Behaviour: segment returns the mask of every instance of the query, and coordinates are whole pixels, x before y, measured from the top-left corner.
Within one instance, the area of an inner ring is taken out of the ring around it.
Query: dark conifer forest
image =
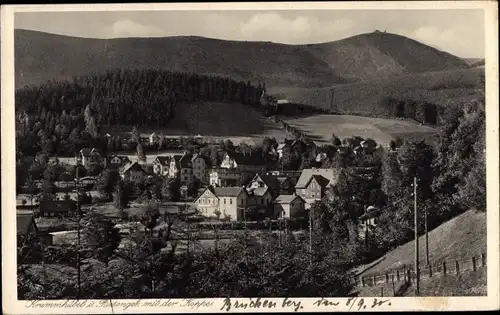
[[[72,81],[51,81],[38,86],[27,86],[16,91],[16,123],[18,151],[27,154],[43,151],[47,153],[61,155],[71,155],[84,146],[100,146],[106,143],[98,127],[124,125],[166,127],[175,114],[176,106],[187,102],[202,101],[236,102],[248,105],[257,106],[265,87],[259,83],[257,87],[248,82],[237,82],[226,78],[188,73],[178,73],[154,69],[134,70],[126,70],[120,69],[90,76],[74,77]]]

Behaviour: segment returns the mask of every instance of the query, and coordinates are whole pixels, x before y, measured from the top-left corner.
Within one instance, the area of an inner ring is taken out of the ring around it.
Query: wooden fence
[[[421,279],[451,275],[457,275],[467,270],[475,271],[486,266],[486,254],[482,253],[481,255],[473,256],[469,258],[460,260],[449,260],[427,265],[422,264],[419,269],[420,279]],[[403,265],[401,268],[391,269],[381,273],[365,274],[352,281],[358,282],[360,287],[373,286],[381,284],[399,284],[403,282],[411,282],[416,279],[416,275],[414,266],[409,266]]]

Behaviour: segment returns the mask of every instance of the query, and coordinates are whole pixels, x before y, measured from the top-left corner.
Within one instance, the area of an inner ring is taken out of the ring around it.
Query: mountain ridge
[[[263,81],[268,86],[322,87],[401,74],[441,70],[466,68],[470,66],[465,60],[403,36],[389,33],[366,33],[331,42],[301,45],[294,45],[257,41],[240,41],[215,39],[198,36],[175,36],[142,38],[138,37],[107,39],[86,38],[28,30],[15,29],[15,40],[16,87],[21,87],[25,85],[38,84],[48,80],[63,79],[100,72],[113,68],[160,68],[171,71],[192,72],[222,76],[243,81]]]

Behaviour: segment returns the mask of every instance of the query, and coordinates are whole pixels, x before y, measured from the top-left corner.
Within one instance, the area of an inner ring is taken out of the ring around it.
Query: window
[[[226,204],[226,198],[224,198],[224,204]]]
[[[231,205],[232,203],[232,198],[229,199],[230,203]]]

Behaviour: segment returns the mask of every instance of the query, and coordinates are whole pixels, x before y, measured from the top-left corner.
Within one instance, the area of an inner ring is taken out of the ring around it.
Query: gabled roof
[[[308,185],[310,181],[314,179],[321,187],[326,187],[329,183],[330,181],[321,175],[312,175],[310,179],[307,183],[306,186]]]
[[[214,189],[208,188],[204,188],[206,189],[202,189],[199,193],[198,197],[196,198],[194,202],[198,201],[205,192],[208,191],[212,193],[216,198],[217,196],[214,191]]]
[[[247,191],[255,196],[261,197],[265,195],[269,190],[267,187],[260,187],[256,188],[248,188]]]
[[[260,179],[264,182],[265,185],[271,189],[278,190],[279,190],[281,184],[277,176],[273,175],[261,175],[257,174],[252,181],[254,181]]]
[[[276,177],[280,184],[281,185],[283,185],[284,182],[288,180],[289,182],[290,180],[291,179],[287,176],[278,176]]]
[[[156,161],[160,162],[158,163],[164,166],[168,166],[170,162],[170,157],[166,156],[157,156],[155,160]]]
[[[305,188],[310,181],[313,175],[319,175],[328,181],[327,185],[332,185],[336,183],[340,171],[336,169],[316,168],[311,169],[304,169],[301,174],[296,184],[296,188]],[[324,180],[317,178],[318,181],[324,182]]]
[[[120,159],[121,163],[127,163],[131,162],[129,158],[127,157],[129,156],[113,155],[108,158],[109,162],[110,161],[114,158],[116,157]]]
[[[180,163],[181,168],[188,168],[192,167],[192,159],[193,155],[188,153],[186,153],[182,155],[179,160],[179,165]]]
[[[193,162],[198,158],[200,158],[203,159],[206,163],[207,161],[206,157],[202,155],[197,153],[197,154],[192,155],[191,161]]]
[[[120,172],[121,174],[125,174],[127,172],[131,170],[138,170],[144,172],[144,170],[140,164],[136,162],[132,162],[134,163],[129,163],[123,167],[121,171]]]
[[[273,203],[280,204],[288,204],[292,202],[294,200],[298,198],[304,202],[305,204],[305,200],[301,197],[299,195],[293,194],[295,195],[279,195],[273,202]]]
[[[36,226],[36,223],[35,223],[33,214],[28,214],[24,213],[22,214],[18,213],[16,219],[17,234],[25,235],[28,233],[29,229],[32,224]]]
[[[231,158],[235,160],[238,165],[249,165],[253,166],[258,165],[266,165],[266,162],[263,155],[258,153],[249,154],[245,154],[231,151],[226,151],[226,154]]]
[[[285,139],[284,141],[278,144],[278,149],[283,149],[286,145],[291,146],[294,142],[293,140]]]
[[[246,192],[244,188],[242,187],[214,187],[213,190],[212,190],[217,197],[237,197],[242,191],[245,192]]]
[[[81,155],[86,157],[87,156],[88,156],[93,153],[101,154],[100,153],[96,148],[84,148],[80,150]]]

